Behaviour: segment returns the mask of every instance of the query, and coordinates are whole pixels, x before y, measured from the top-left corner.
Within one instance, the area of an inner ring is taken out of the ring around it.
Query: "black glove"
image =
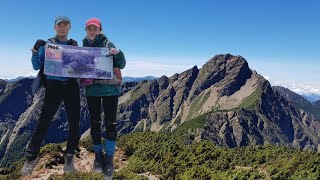
[[[42,46],[46,45],[46,42],[43,40],[41,39],[38,39],[35,44],[33,48],[33,50],[34,48],[37,52],[41,45]]]

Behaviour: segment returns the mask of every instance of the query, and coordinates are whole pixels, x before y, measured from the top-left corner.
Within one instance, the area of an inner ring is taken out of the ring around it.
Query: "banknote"
[[[105,48],[91,47],[81,47],[65,45],[57,44],[53,44],[47,43],[45,47],[45,59],[44,74],[53,76],[66,77],[82,78],[105,79],[113,79],[113,56],[110,56],[109,49]]]

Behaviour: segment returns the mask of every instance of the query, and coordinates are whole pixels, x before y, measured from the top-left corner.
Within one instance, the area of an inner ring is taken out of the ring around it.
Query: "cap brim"
[[[59,24],[59,23],[64,21],[65,22],[70,23],[70,21],[64,20],[58,20],[56,23],[56,25]]]
[[[99,25],[95,23],[90,23],[86,25],[86,28],[91,25],[93,25],[99,28],[100,28],[100,25]]]

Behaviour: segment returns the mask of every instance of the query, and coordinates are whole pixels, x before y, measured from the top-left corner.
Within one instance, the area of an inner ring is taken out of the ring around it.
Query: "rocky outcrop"
[[[291,104],[295,107],[304,111],[308,113],[313,115],[317,120],[320,120],[320,100],[316,102],[312,103],[310,102],[302,96],[286,88],[279,86],[275,86],[274,85],[273,90],[277,92],[283,97]]]
[[[211,113],[205,117],[206,121],[202,138],[205,139],[210,140],[222,146],[231,147],[236,147],[257,144],[274,144],[295,147],[303,149],[308,149],[317,150],[320,142],[319,133],[319,123],[310,115],[296,109],[278,93],[272,91],[271,87],[267,85],[262,94],[258,105],[252,109],[239,109],[235,111],[223,112],[215,112]]]

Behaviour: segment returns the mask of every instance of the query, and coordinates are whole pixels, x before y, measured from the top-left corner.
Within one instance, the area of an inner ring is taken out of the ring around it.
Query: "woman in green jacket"
[[[121,89],[119,81],[121,77],[117,76],[118,72],[114,75],[119,79],[105,80],[92,80],[92,84],[86,85],[86,93],[91,125],[91,134],[93,142],[93,147],[95,154],[95,159],[93,165],[93,170],[96,172],[102,172],[108,176],[112,176],[114,171],[113,158],[115,152],[116,146],[117,131],[116,126],[116,117],[118,101],[118,97],[122,90]],[[113,55],[113,62],[114,70],[119,72],[119,69],[124,69],[126,62],[123,52],[115,47],[102,32],[101,21],[97,18],[92,18],[86,21],[86,29],[87,36],[83,40],[83,47],[108,47],[111,55]],[[101,104],[104,111],[104,118],[106,129],[105,145],[102,145],[101,140]],[[105,148],[105,156],[103,153],[103,148]]]

